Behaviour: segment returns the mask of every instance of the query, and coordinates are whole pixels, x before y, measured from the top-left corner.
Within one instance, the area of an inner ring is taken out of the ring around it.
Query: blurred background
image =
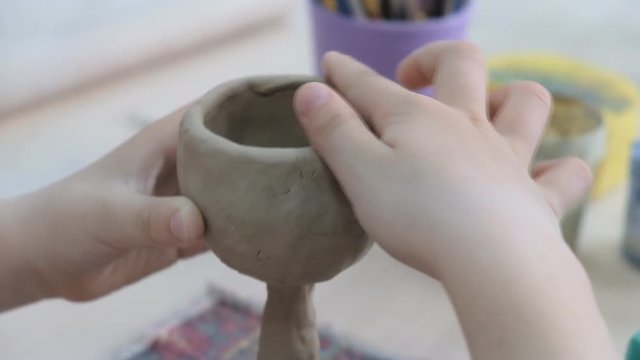
[[[344,27],[347,41],[356,34],[378,40],[376,24],[369,28],[354,12],[342,14],[325,2],[313,5],[311,0],[59,0],[54,3],[42,0],[0,1],[0,196],[6,197],[34,190],[85,166],[161,116],[194,99],[225,80],[254,74],[315,73],[318,50],[334,47],[375,58],[380,49],[352,47],[356,42],[336,43],[335,27]],[[640,76],[640,3],[634,0],[527,0],[515,1],[481,0],[460,3],[460,12],[413,20],[406,47],[453,33],[440,30],[468,10],[459,35],[478,43],[487,55],[493,87],[520,78],[539,80],[556,95],[556,110],[538,158],[575,154],[588,160],[598,175],[593,194],[564,226],[573,247],[591,277],[598,300],[618,347],[623,351],[633,333],[640,328],[640,270],[623,256],[623,247],[631,257],[640,257],[640,224],[640,215],[629,189],[635,185],[632,146],[637,129]],[[47,301],[0,315],[0,357],[10,359],[130,359],[153,344],[174,342],[185,319],[211,309],[217,299],[228,296],[251,309],[259,309],[265,296],[263,285],[226,268],[210,253],[176,266],[103,299],[86,304]],[[375,248],[365,259],[330,282],[318,286],[315,298],[319,323],[334,342],[392,359],[468,359],[466,347],[451,307],[439,284],[405,268]],[[395,19],[401,29],[403,20]]]

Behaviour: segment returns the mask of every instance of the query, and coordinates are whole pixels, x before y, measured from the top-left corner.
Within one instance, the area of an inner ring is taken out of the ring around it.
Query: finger
[[[182,197],[168,197],[164,198],[147,196],[135,194],[113,196],[106,204],[106,217],[98,221],[104,221],[108,228],[103,231],[114,245],[123,248],[146,247],[188,247],[202,238],[204,231],[204,221],[198,209],[189,199]]]
[[[455,107],[469,113],[484,117],[486,110],[487,83],[485,66],[482,54],[477,46],[469,42],[442,41],[430,44],[418,50],[404,59],[398,67],[397,76],[400,83],[411,89],[415,89],[434,84],[436,99],[450,106]]]
[[[493,122],[495,117],[500,111],[506,99],[508,94],[511,89],[509,85],[505,85],[493,90],[489,93],[488,104],[488,112],[487,114],[490,121]]]
[[[141,194],[148,195],[173,196],[179,193],[175,168],[176,164],[176,150],[178,139],[178,129],[181,117],[186,111],[186,105],[144,129],[139,133],[115,149],[109,154],[93,164],[85,170],[91,172],[95,178],[100,180],[112,177],[114,170],[127,182],[136,184],[136,187]]]
[[[570,210],[582,200],[590,187],[592,180],[592,172],[588,165],[583,161],[577,158],[571,157],[547,161],[535,165],[531,175],[544,191],[547,200],[558,217],[560,219]]]
[[[392,81],[381,76],[363,64],[348,56],[335,52],[331,52],[324,56],[323,63],[328,82],[339,92],[372,127],[375,132],[380,135],[384,132],[385,127],[399,114],[405,113],[412,108],[418,95],[408,91]]]
[[[179,124],[184,114],[188,109],[189,104],[178,109],[147,126],[137,134],[117,148],[113,150],[109,157],[116,163],[121,164],[126,164],[129,168],[124,170],[135,171],[139,171],[139,164],[147,164],[154,163],[158,157],[166,158],[170,160],[174,159],[177,145],[179,130]],[[131,149],[138,149],[135,152],[129,151]],[[121,161],[121,159],[126,159],[126,161]]]
[[[509,85],[493,94],[490,99],[490,107],[495,114],[492,118],[494,126],[499,133],[506,138],[517,157],[528,166],[535,153],[546,125],[552,105],[552,99],[550,93],[540,84],[533,82],[517,82]]]
[[[385,150],[386,146],[380,142],[359,117],[353,109],[334,91],[324,84],[316,83],[310,83],[304,85],[297,90],[294,100],[294,106],[298,117],[311,143],[339,179],[352,177],[358,166],[353,164],[365,162],[377,153]]]

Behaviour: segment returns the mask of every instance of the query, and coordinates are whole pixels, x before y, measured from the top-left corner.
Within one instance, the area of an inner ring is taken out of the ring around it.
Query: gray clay
[[[283,287],[268,285],[268,300],[265,306],[258,356],[259,359],[300,359],[311,360],[317,357],[319,342],[315,326],[315,316],[311,299],[313,285],[308,285],[289,287]]]
[[[207,225],[206,239],[211,249],[224,263],[240,272],[266,282],[268,286],[268,298],[265,310],[258,358],[262,360],[315,359],[319,350],[311,299],[312,284],[330,279],[362,257],[371,245],[334,177],[310,147],[293,111],[292,102],[294,92],[302,84],[315,78],[279,76],[244,79],[227,83],[212,90],[190,109],[181,124],[178,152],[178,172],[181,191],[195,202],[203,213]]]

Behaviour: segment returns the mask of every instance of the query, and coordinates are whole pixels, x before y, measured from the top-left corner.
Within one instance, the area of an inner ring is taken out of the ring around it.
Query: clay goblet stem
[[[312,295],[313,285],[293,286],[281,286],[267,285],[268,297],[264,310],[258,354],[257,360],[313,360],[318,358],[319,348],[319,341],[315,323],[315,314],[312,302]]]

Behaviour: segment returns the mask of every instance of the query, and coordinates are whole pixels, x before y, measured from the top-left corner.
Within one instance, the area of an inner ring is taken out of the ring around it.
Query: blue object
[[[629,343],[627,351],[626,360],[640,360],[640,332],[639,330],[632,338]]]
[[[640,142],[633,143],[631,158],[631,173],[626,225],[622,251],[626,258],[633,264],[640,267]]]
[[[348,4],[348,0],[337,0],[338,10],[341,14],[343,14],[347,16],[351,16],[352,14],[352,10],[349,3]]]
[[[380,6],[381,8],[382,17],[386,19],[391,19],[392,17],[392,12],[390,0],[381,0]]]
[[[435,1],[432,6],[431,8],[431,12],[428,14],[430,18],[434,18],[441,17],[445,15],[445,1]]]

